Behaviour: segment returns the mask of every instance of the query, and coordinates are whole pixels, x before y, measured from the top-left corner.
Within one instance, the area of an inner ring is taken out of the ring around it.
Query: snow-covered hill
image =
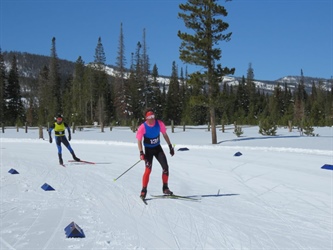
[[[22,53],[16,52],[18,69],[20,76],[33,78],[37,78],[39,73],[41,69],[44,65],[48,65],[50,59],[46,56],[35,55],[27,53]],[[300,83],[301,77],[299,76],[285,76],[273,81],[269,81],[265,80],[255,79],[254,82],[258,89],[271,93],[277,85],[279,83],[282,89],[286,83],[289,89],[294,90],[296,86]],[[320,84],[326,90],[331,90],[333,83],[332,79],[328,79],[309,77],[303,77],[305,85],[307,91],[310,92],[311,90],[312,83]],[[59,59],[60,72],[63,74],[72,74],[74,67],[74,62],[70,62],[66,60]],[[221,84],[226,83],[230,85],[238,85],[241,80],[241,77],[235,76],[225,76]],[[6,52],[4,52],[5,66],[8,72],[10,68],[11,62],[11,56]],[[170,80],[168,76],[161,76],[157,78],[161,85],[165,84],[167,89]],[[114,66],[109,65],[105,67],[107,72],[110,76],[114,76],[116,73]]]

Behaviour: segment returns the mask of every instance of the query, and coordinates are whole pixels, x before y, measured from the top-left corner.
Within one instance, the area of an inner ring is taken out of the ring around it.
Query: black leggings
[[[153,159],[154,155],[155,157],[160,164],[163,170],[163,172],[167,174],[169,169],[167,159],[165,154],[160,144],[157,146],[152,148],[146,147],[145,148],[145,157],[146,165],[148,168],[152,168]]]
[[[169,173],[169,169],[166,156],[165,155],[161,146],[159,144],[157,147],[151,148],[145,147],[145,169],[142,180],[142,184],[143,188],[147,188],[151,171],[152,171],[152,165],[154,155],[155,157],[158,161],[160,164],[163,170],[162,174],[162,178],[163,186],[167,186],[168,184]]]
[[[55,136],[55,139],[58,150],[58,153],[61,154],[62,152],[62,151],[61,143],[63,143],[66,147],[72,154],[73,150],[70,145],[66,137],[67,136]]]

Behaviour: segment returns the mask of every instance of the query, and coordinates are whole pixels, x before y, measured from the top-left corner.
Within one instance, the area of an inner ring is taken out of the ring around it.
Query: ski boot
[[[58,153],[59,160],[59,164],[62,165],[63,165],[63,163],[62,154]]]
[[[163,190],[163,194],[166,195],[173,195],[173,193],[174,192],[170,191],[170,189],[169,189],[167,184],[164,184],[162,190]]]
[[[140,198],[144,200],[146,197],[147,192],[147,188],[143,187],[141,191]]]
[[[77,158],[74,152],[75,151],[71,152],[72,155],[74,160],[79,162],[80,160],[81,159]]]

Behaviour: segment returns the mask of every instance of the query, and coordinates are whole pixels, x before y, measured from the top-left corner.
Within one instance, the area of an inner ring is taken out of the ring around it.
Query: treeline
[[[73,66],[68,66],[65,70],[60,68],[56,50],[56,39],[52,38],[51,54],[43,64],[36,77],[19,75],[16,54],[12,54],[10,68],[7,72],[3,56],[0,49],[0,86],[1,104],[0,108],[1,122],[4,126],[22,125],[26,123],[30,126],[46,126],[58,113],[63,114],[67,122],[74,122],[78,125],[85,125],[97,122],[101,125],[127,125],[138,124],[142,122],[142,111],[147,107],[153,107],[158,117],[169,124],[173,121],[176,125],[188,124],[197,125],[209,123],[209,112],[208,87],[206,81],[193,74],[189,75],[186,69],[179,69],[174,61],[171,67],[171,73],[169,85],[158,81],[159,74],[157,65],[150,66],[145,40],[145,32],[142,43],[138,42],[135,52],[132,56],[129,69],[125,69],[125,61],[122,30],[121,26],[117,60],[115,66],[116,74],[112,76],[106,72],[106,60],[102,41],[99,37],[95,51],[95,60],[87,66],[80,56]],[[225,84],[221,85],[215,99],[216,115],[217,122],[254,125],[262,123],[287,126],[290,122],[295,126],[332,126],[333,114],[333,91],[325,89],[323,82],[313,80],[311,93],[306,91],[302,71],[300,81],[293,92],[286,85],[277,84],[272,94],[256,88],[254,81],[254,71],[250,63],[247,74],[236,86]]]

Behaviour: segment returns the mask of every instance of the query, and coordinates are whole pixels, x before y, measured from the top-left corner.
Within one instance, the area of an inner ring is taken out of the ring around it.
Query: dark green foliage
[[[266,119],[262,119],[260,123],[259,124],[259,133],[263,135],[274,136],[276,135],[277,126],[271,119],[267,118]]]
[[[5,69],[4,60],[1,49],[0,47],[0,120],[2,124],[4,121],[5,114],[6,110],[5,93],[6,75]],[[0,126],[2,125],[1,123]]]
[[[181,102],[181,98],[180,87],[178,78],[178,74],[177,67],[175,61],[174,61],[172,65],[172,71],[170,80],[168,94],[167,92],[166,108],[165,113],[166,111],[166,117],[170,117],[174,122],[174,124],[179,125],[181,121],[181,107],[182,109]]]
[[[180,59],[186,63],[202,66],[205,70],[202,72],[196,72],[194,77],[200,77],[207,85],[209,114],[212,134],[212,145],[217,143],[215,116],[216,108],[216,99],[219,94],[219,87],[218,82],[224,75],[234,74],[234,69],[222,68],[221,64],[216,63],[220,60],[222,52],[219,46],[218,46],[221,41],[229,41],[232,33],[224,33],[230,26],[222,19],[228,15],[228,14],[225,8],[218,4],[216,0],[204,0],[200,1],[194,0],[188,0],[187,3],[178,5],[182,12],[177,15],[183,20],[186,27],[187,28],[193,31],[193,33],[189,33],[178,31],[178,37],[182,40],[180,48]]]
[[[48,79],[49,74],[49,70],[47,66],[44,66],[41,70],[38,79],[37,83],[38,85],[38,90],[37,95],[39,103],[38,112],[38,125],[46,125],[49,120],[52,119],[50,118],[56,114],[52,113],[51,113],[49,109],[52,105],[50,102],[52,101],[52,92]]]
[[[117,70],[115,76],[115,80],[113,83],[113,90],[115,94],[114,97],[115,115],[117,119],[122,120],[125,124],[129,122],[132,118],[132,106],[130,103],[131,99],[130,90],[128,82],[125,78],[126,73],[125,64],[126,66],[125,49],[123,31],[122,23],[120,27],[120,32],[118,48],[118,55],[116,59],[116,68]]]
[[[316,135],[312,132],[314,132],[314,129],[312,125],[312,122],[306,119],[305,118],[302,122],[302,130],[305,135],[309,136],[313,136]]]
[[[106,59],[104,49],[102,42],[101,37],[99,37],[95,51],[95,57],[94,55],[95,60],[93,65],[91,65],[92,69],[91,73],[92,75],[90,79],[91,80],[90,84],[92,93],[90,99],[91,109],[91,113],[90,120],[93,122],[97,121],[101,125],[105,125],[111,122],[108,118],[111,115],[107,113],[111,110],[108,108],[111,102],[112,91],[110,85],[108,76],[106,72]]]
[[[311,122],[311,126],[331,126],[333,119],[333,95],[331,90],[326,88],[321,80],[312,80],[311,92],[303,92],[304,87],[298,86],[295,92],[291,92],[286,83],[281,84],[277,83],[276,87],[272,93],[261,92],[256,88],[255,92],[247,86],[247,78],[243,77],[237,85],[219,84],[219,91],[213,103],[216,107],[216,121],[220,122],[223,117],[225,124],[232,124],[235,120],[239,124],[259,125],[259,121],[269,117],[276,125],[287,126],[289,121],[296,126],[301,127],[304,119]],[[96,106],[99,100],[98,96],[94,95],[95,75],[100,73],[90,66],[86,66],[80,56],[72,68],[73,72],[61,78],[63,105],[63,112],[68,122],[75,122],[75,124],[90,124],[94,123],[94,117],[98,118]],[[53,94],[49,79],[50,70],[49,63],[41,67],[37,78],[19,76],[20,93],[25,104],[24,108],[26,119],[20,123],[28,122],[28,126],[45,125],[52,120],[55,114],[51,111]],[[177,74],[177,68],[174,64],[174,83],[178,83],[180,99],[178,104],[182,107],[179,112],[181,118],[179,124],[187,124],[200,125],[209,123],[209,98],[207,84],[200,75],[192,74],[189,79],[186,72],[184,77],[181,69],[179,78]],[[167,101],[168,90],[164,82],[158,82],[158,72],[157,65],[154,65],[151,77],[151,87],[149,100],[156,112],[158,118],[164,120],[168,125],[177,115],[168,116],[166,110],[169,109]],[[129,89],[128,99],[129,107],[133,108],[132,118],[138,123],[142,122],[142,112],[144,103],[139,101],[139,95],[143,95],[142,90],[138,90],[140,70],[135,68],[140,64],[132,64],[128,79],[124,79],[124,83]],[[115,96],[109,101],[104,100],[106,121],[116,121],[115,117],[112,113],[115,107]],[[0,81],[3,87],[3,94],[5,94],[5,87],[8,83],[9,71],[6,72],[4,64],[0,61]],[[18,53],[20,59],[24,59],[25,63],[35,69],[34,60],[29,64],[25,58],[38,58],[34,56],[25,55]],[[109,86],[114,86],[116,79],[105,74]],[[254,113],[251,109],[250,93],[254,93]],[[59,59],[59,69],[60,73],[67,63]],[[5,98],[1,98],[4,112],[0,113],[4,115],[6,111]],[[120,121],[114,124],[130,124],[132,119],[124,122]],[[6,61],[7,65],[12,63],[12,60]],[[23,65],[19,64],[19,68],[21,71]]]
[[[242,127],[240,126],[236,126],[234,130],[234,134],[238,137],[240,137],[243,133]]]
[[[8,75],[8,81],[6,85],[5,86],[5,91],[4,98],[6,101],[5,116],[4,120],[7,125],[23,125],[23,124],[25,120],[25,110],[23,105],[20,86],[19,81],[19,77],[18,73],[16,57],[14,55],[12,60],[11,67],[11,68]]]
[[[60,77],[58,57],[56,51],[56,42],[55,44],[56,39],[57,38],[53,37],[52,42],[49,71],[48,79],[52,93],[52,100],[50,104],[50,113],[53,114],[63,113],[63,108],[62,97],[63,91],[64,91],[62,82]]]

